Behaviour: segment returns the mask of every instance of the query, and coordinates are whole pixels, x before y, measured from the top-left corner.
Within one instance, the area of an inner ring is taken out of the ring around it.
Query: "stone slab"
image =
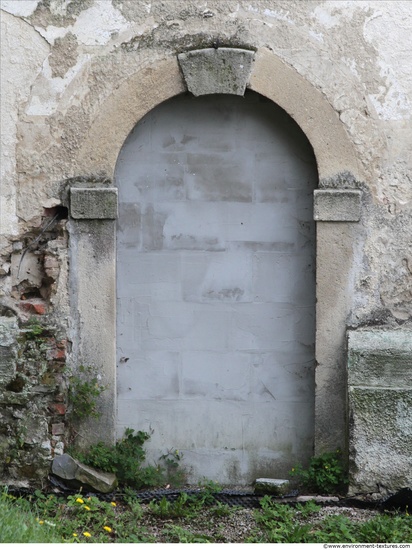
[[[77,219],[117,219],[117,188],[72,188],[70,191],[70,213],[72,218]]]
[[[79,461],[67,454],[63,454],[54,458],[51,467],[52,473],[63,480],[69,482],[75,486],[89,486],[102,493],[108,493],[113,491],[117,485],[117,480],[115,474],[103,472],[90,467],[83,464]]]
[[[360,220],[361,210],[361,198],[362,194],[360,190],[326,189],[319,189],[314,191],[314,219],[317,221],[342,221],[346,222],[350,221],[354,222]]]
[[[255,494],[270,494],[275,496],[279,496],[284,495],[289,491],[290,484],[289,480],[281,479],[264,478],[256,479],[254,489]]]
[[[368,493],[378,492],[384,494],[389,494],[408,486],[412,485],[412,389],[372,388],[349,387],[349,456],[350,460],[349,479],[349,494]]]
[[[243,96],[251,74],[252,64],[255,55],[253,51],[235,48],[206,48],[208,49],[196,50],[184,53],[178,55],[178,60],[184,76],[188,90],[196,96],[211,94],[233,94]]]
[[[349,386],[385,387],[400,388],[412,387],[412,331],[403,329],[393,330],[378,330],[373,330],[348,331],[348,380]]]
[[[312,501],[313,501],[317,504],[325,504],[338,503],[340,499],[339,498],[339,497],[328,496],[312,495],[301,495],[296,498],[296,502],[302,503],[306,503]]]
[[[406,329],[388,330],[380,328],[369,329],[348,331],[348,385],[349,423],[349,494],[374,493],[389,494],[412,484],[412,332]]]

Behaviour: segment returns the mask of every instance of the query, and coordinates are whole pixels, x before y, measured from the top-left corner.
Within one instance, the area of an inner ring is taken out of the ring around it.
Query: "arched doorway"
[[[285,112],[258,94],[247,92],[245,97],[217,95],[195,98],[186,94],[167,101],[146,115],[129,135],[118,158],[115,177],[119,192],[117,279],[117,307],[118,435],[127,427],[154,432],[148,445],[148,458],[155,461],[170,448],[181,450],[193,481],[206,477],[223,483],[246,484],[260,476],[285,476],[292,464],[313,454],[314,420],[315,262],[315,235],[311,200],[317,180],[316,164],[311,147],[300,129]]]

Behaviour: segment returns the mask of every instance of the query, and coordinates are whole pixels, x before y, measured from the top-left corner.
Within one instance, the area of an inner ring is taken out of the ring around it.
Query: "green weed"
[[[253,536],[249,538],[247,542],[287,543],[297,543],[308,542],[308,538],[310,526],[306,525],[302,525],[295,521],[295,511],[291,507],[273,502],[270,496],[266,495],[260,501],[262,511],[255,511],[255,518],[258,525],[263,528],[263,533],[256,530]]]
[[[175,543],[208,543],[212,542],[209,536],[197,533],[193,533],[177,525],[170,525],[165,528],[163,532],[171,539],[170,542]]]
[[[308,469],[304,469],[300,464],[291,469],[290,475],[298,478],[299,483],[309,491],[325,494],[335,494],[345,490],[344,488],[347,483],[346,471],[340,450],[336,450],[338,451],[325,453],[311,458]]]
[[[81,365],[78,369],[78,372],[69,374],[68,378],[69,384],[69,392],[68,392],[71,416],[74,421],[80,421],[89,418],[99,418],[101,414],[98,410],[97,405],[97,400],[102,393],[106,390],[106,386],[102,385],[99,380],[97,369],[93,367]]]
[[[189,517],[192,513],[197,514],[198,510],[198,506],[194,506],[194,501],[190,498],[188,494],[183,492],[179,496],[175,501],[168,501],[164,495],[158,502],[154,500],[148,505],[152,514],[163,519]]]
[[[43,520],[38,518],[28,502],[23,499],[18,499],[5,492],[0,496],[0,543],[58,543],[62,542],[62,537],[55,531],[53,522]]]
[[[116,474],[119,484],[137,489],[159,486],[164,482],[164,478],[162,470],[159,466],[141,466],[146,457],[143,445],[151,437],[148,433],[141,431],[134,433],[134,430],[128,428],[125,432],[125,436],[114,445],[110,446],[102,442],[91,446],[89,450],[85,453],[76,453],[76,457],[84,463],[95,468],[108,472],[112,472]]]
[[[379,515],[365,522],[353,521],[342,515],[330,516],[317,521],[315,515],[321,508],[315,504],[310,502],[303,505],[299,504],[294,508],[289,506],[273,502],[270,496],[266,496],[261,501],[261,511],[255,511],[255,517],[258,527],[248,541],[249,542],[290,543],[392,543],[409,542],[412,538],[412,517],[386,514]]]
[[[142,506],[130,489],[124,492],[124,502],[107,502],[95,496],[85,496],[80,493],[64,497],[44,494],[37,490],[28,500],[10,495],[5,489],[0,496],[0,543],[49,543],[73,542],[92,543],[154,543],[158,542],[183,543],[227,542],[224,530],[224,516],[237,511],[219,503],[209,506],[196,497],[183,492],[175,502],[168,502],[165,498],[148,506]],[[409,543],[412,539],[412,517],[407,514],[380,514],[367,521],[354,521],[342,515],[330,516],[322,519],[317,515],[320,507],[312,502],[291,506],[277,502],[269,496],[261,498],[261,509],[254,512],[255,526],[250,536],[244,535],[240,542],[285,543]],[[218,529],[216,529],[216,517],[220,518]]]

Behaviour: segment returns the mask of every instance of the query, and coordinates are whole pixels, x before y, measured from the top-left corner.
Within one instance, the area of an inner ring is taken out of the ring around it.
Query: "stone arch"
[[[317,160],[320,183],[324,185],[343,174],[351,175],[350,180],[360,180],[359,166],[350,140],[337,114],[322,93],[309,82],[267,49],[262,48],[253,53],[253,59],[250,65],[250,73],[244,73],[246,87],[270,99],[286,111],[298,124],[311,142]],[[146,113],[164,101],[187,90],[187,80],[180,69],[178,57],[170,57],[156,62],[149,67],[145,67],[126,80],[106,99],[92,125],[79,155],[80,165],[85,167],[89,173],[105,171],[109,177],[113,176],[117,157],[122,144],[134,126]],[[204,61],[204,51],[218,52],[222,50],[232,66],[237,56],[230,55],[231,47],[215,50],[198,50],[198,61]],[[215,85],[214,92],[209,90],[205,93],[237,93]],[[199,77],[199,70],[192,75],[195,80]],[[247,50],[236,49],[238,56]]]
[[[250,67],[245,72],[241,66],[241,88],[229,92],[242,94],[242,85],[268,98],[286,111],[302,129],[313,147],[318,167],[320,189],[316,191],[314,209],[317,225],[317,311],[316,361],[315,446],[317,451],[346,446],[346,411],[345,338],[350,286],[350,276],[353,260],[353,244],[356,234],[354,222],[359,221],[361,193],[356,187],[362,179],[353,146],[336,112],[318,89],[268,50],[262,48],[254,52],[224,48],[216,50],[199,50],[190,54],[196,58],[191,77],[201,81],[200,67],[204,66],[204,55],[211,57],[211,68],[218,59],[231,68],[232,80],[237,78],[236,65],[244,65],[244,60],[250,60]],[[109,215],[99,215],[99,189],[85,190],[93,213],[71,211],[72,216],[79,227],[73,232],[83,265],[76,282],[76,305],[83,303],[82,337],[78,354],[87,362],[90,348],[98,356],[106,380],[112,380],[111,393],[106,395],[102,419],[89,430],[88,442],[105,433],[106,440],[113,440],[115,431],[116,355],[115,337],[116,333],[115,296],[115,228],[113,209]],[[85,173],[104,173],[109,179],[113,178],[118,155],[125,140],[138,121],[153,108],[168,99],[190,89],[189,80],[177,56],[170,56],[142,69],[126,80],[107,98],[93,122],[76,159],[78,171]],[[107,303],[107,315],[100,316],[98,325],[90,299],[93,289],[87,274],[94,271],[99,273],[99,289],[105,288],[105,295],[111,297]],[[102,219],[105,233],[103,254],[101,237],[94,239],[86,226],[97,221]],[[215,89],[205,89],[205,93],[229,93],[217,77]],[[72,203],[83,204],[82,189],[76,189],[72,198],[77,197]],[[105,337],[100,348],[95,342],[101,342],[102,333]],[[106,207],[102,198],[102,211]]]

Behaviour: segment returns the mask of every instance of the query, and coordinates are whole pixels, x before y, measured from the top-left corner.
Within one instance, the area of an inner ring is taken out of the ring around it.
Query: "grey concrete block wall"
[[[117,283],[118,311],[118,436],[127,426],[154,432],[147,446],[149,460],[156,460],[171,446],[182,452],[193,483],[205,476],[224,483],[245,484],[260,476],[284,476],[297,461],[307,461],[313,452],[314,412],[315,247],[312,196],[317,177],[315,161],[305,137],[285,113],[257,94],[249,93],[243,98],[220,95],[203,98],[180,97],[160,106],[142,120],[129,137],[120,153],[116,173],[119,196]]]
[[[371,492],[390,493],[412,485],[412,332],[406,329],[390,330],[376,329],[348,331],[348,385],[349,407],[350,483],[349,490],[351,494]]]

